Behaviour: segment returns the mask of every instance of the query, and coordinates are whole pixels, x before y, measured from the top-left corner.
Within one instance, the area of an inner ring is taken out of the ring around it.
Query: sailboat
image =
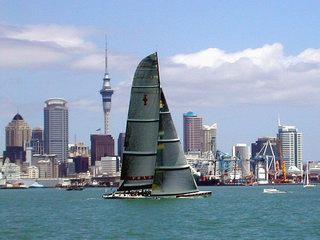
[[[309,179],[309,163],[307,162],[305,177],[304,185],[302,186],[305,188],[312,188],[317,186],[313,184],[310,184]]]
[[[137,67],[132,84],[125,139],[120,182],[119,188],[115,192],[103,194],[103,198],[108,199],[138,199],[151,198],[155,199],[164,198],[186,198],[207,197],[212,195],[211,191],[200,191],[197,186],[183,152],[180,140],[177,134],[165,97],[164,92],[160,85],[160,80],[158,58],[157,53],[153,53],[142,60]]]

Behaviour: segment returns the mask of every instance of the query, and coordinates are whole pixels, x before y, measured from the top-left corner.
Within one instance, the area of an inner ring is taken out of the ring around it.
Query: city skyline
[[[99,128],[103,129],[103,118],[100,92],[104,66],[104,35],[108,34],[109,70],[112,74],[112,85],[115,92],[112,101],[111,133],[114,137],[125,131],[130,87],[135,69],[139,60],[154,51],[158,51],[160,62],[161,82],[166,88],[167,97],[171,104],[171,110],[180,138],[183,139],[182,126],[182,113],[193,111],[203,118],[203,124],[217,123],[219,127],[217,142],[218,149],[227,152],[231,152],[231,146],[237,143],[250,143],[263,136],[276,136],[278,114],[282,118],[284,125],[295,125],[304,135],[304,160],[319,160],[314,150],[319,139],[320,131],[316,123],[320,113],[319,99],[320,87],[318,81],[320,74],[318,68],[320,64],[319,35],[316,30],[320,22],[317,10],[320,5],[316,0],[305,3],[297,1],[273,1],[253,2],[245,1],[230,3],[204,1],[200,4],[185,0],[181,9],[181,1],[154,3],[143,1],[136,3],[113,1],[103,3],[99,1],[82,2],[68,1],[57,1],[53,4],[39,1],[3,1],[0,10],[0,49],[3,54],[0,57],[0,78],[1,88],[4,94],[0,97],[1,126],[2,130],[17,112],[17,108],[32,128],[43,127],[42,103],[49,98],[60,97],[69,101],[70,121],[70,141],[76,135],[80,141],[90,144],[89,136]],[[0,139],[0,147],[3,152],[5,146],[5,138],[3,130]],[[143,15],[137,10],[142,9],[153,13],[152,17]],[[33,14],[36,7],[38,14]]]

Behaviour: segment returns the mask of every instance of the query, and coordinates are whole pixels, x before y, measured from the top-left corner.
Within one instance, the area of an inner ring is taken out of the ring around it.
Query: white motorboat
[[[263,193],[276,194],[283,193],[287,193],[287,191],[283,191],[278,189],[272,188],[267,188],[269,189],[265,189],[264,188]]]

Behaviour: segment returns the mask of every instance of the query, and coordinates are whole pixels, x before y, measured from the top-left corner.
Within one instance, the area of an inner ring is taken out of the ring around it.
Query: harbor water
[[[263,193],[263,189],[271,186],[205,187],[200,190],[213,190],[213,197],[200,199],[122,200],[105,200],[101,198],[105,188],[87,188],[82,191],[68,191],[61,189],[0,190],[0,230],[0,239],[320,239],[320,186],[312,189],[305,189],[300,185],[281,185],[276,188],[288,192],[284,194],[269,194]]]

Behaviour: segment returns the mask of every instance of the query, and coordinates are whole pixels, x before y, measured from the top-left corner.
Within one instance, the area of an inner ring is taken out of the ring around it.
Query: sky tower
[[[103,80],[103,85],[101,91],[100,89],[100,93],[102,96],[102,101],[104,113],[104,133],[108,135],[111,135],[110,126],[110,120],[111,102],[111,98],[114,91],[111,89],[110,82],[111,78],[110,80],[108,72],[107,46],[107,42],[106,40],[105,57],[105,74]]]

